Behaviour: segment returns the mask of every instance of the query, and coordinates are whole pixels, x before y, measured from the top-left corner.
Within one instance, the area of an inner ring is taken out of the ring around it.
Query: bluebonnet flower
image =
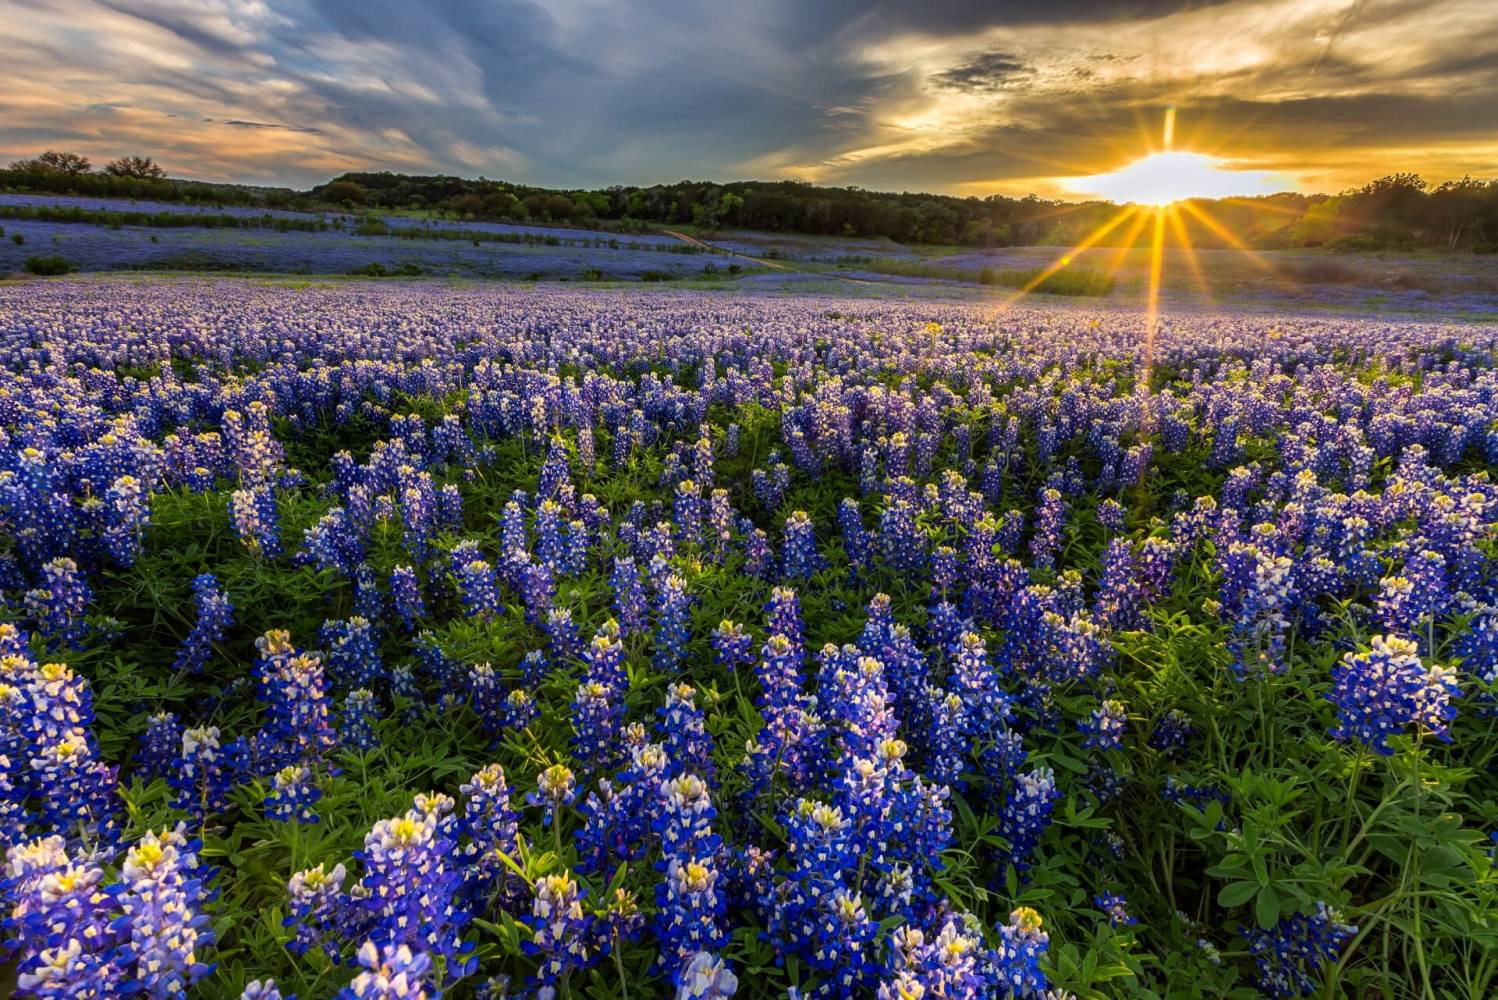
[[[415,571],[410,565],[398,565],[392,568],[390,576],[390,587],[395,609],[402,622],[408,630],[414,628],[416,620],[425,616],[427,612]]]
[[[492,737],[497,737],[505,727],[507,719],[506,694],[497,673],[489,662],[470,665],[466,681],[468,701],[485,732]]]
[[[146,778],[167,777],[175,767],[181,747],[182,725],[175,713],[159,712],[147,719],[147,727],[141,738],[141,747],[136,760]]]
[[[769,580],[774,577],[775,563],[769,544],[768,536],[763,529],[754,528],[751,524],[746,524],[747,532],[744,541],[744,571],[751,576]]]
[[[1051,813],[1059,796],[1053,772],[1047,767],[1038,767],[1032,771],[1018,775],[1000,816],[999,833],[1010,843],[1009,858],[1020,869],[1027,867],[1027,860],[1050,823]]]
[[[689,858],[708,858],[715,853],[721,842],[711,826],[716,814],[707,783],[695,774],[683,774],[661,783],[658,787],[661,808],[656,823],[656,831],[660,836],[663,853],[668,857]]]
[[[685,656],[685,645],[690,636],[690,623],[689,614],[690,600],[687,594],[685,580],[673,572],[665,580],[657,599],[655,637],[653,665],[657,670],[670,674],[678,670]]]
[[[114,560],[124,566],[133,565],[141,547],[143,530],[150,520],[150,508],[140,480],[132,475],[124,475],[116,479],[104,495],[104,523],[103,538],[105,549]]]
[[[1139,627],[1141,618],[1140,607],[1144,597],[1138,578],[1137,565],[1130,542],[1123,538],[1115,538],[1108,543],[1104,553],[1102,571],[1094,614],[1098,624],[1118,629],[1133,629]]]
[[[712,491],[708,499],[707,523],[708,549],[709,557],[717,563],[721,563],[732,541],[736,520],[736,515],[726,489],[718,488]]]
[[[286,632],[273,630],[257,640],[260,697],[267,704],[267,718],[262,731],[272,744],[277,759],[283,762],[305,762],[319,757],[336,744],[324,672],[319,658],[294,650]]]
[[[1035,566],[1044,569],[1052,568],[1061,542],[1061,533],[1067,517],[1067,504],[1061,492],[1054,488],[1046,488],[1042,493],[1036,508],[1034,525],[1030,545],[1031,556]]]
[[[748,665],[753,659],[753,637],[740,625],[725,618],[713,631],[711,641],[715,660],[732,672]]]
[[[571,769],[562,764],[555,764],[542,771],[538,778],[538,789],[527,795],[527,801],[533,805],[540,805],[544,807],[543,824],[548,825],[559,821],[559,812],[562,806],[570,805],[576,797],[576,778]]]
[[[933,550],[931,560],[932,594],[934,599],[943,598],[954,589],[958,581],[960,569],[956,550],[949,546],[939,545]]]
[[[786,517],[782,566],[782,575],[788,579],[808,578],[826,566],[825,561],[818,551],[812,522],[806,511],[795,511]]]
[[[230,516],[233,529],[236,535],[252,553],[267,558],[275,558],[281,554],[280,525],[275,495],[271,486],[261,485],[252,488],[233,491],[230,500]]]
[[[645,593],[633,557],[621,556],[615,560],[610,576],[610,586],[613,592],[613,606],[620,635],[627,636],[640,631],[646,624],[648,611]]]
[[[588,947],[592,918],[583,912],[581,902],[585,892],[568,872],[543,876],[537,880],[531,913],[525,921],[532,931],[531,940],[522,942],[522,949],[539,960],[538,982],[543,988],[552,987],[573,972],[586,968],[596,957]]]
[[[701,488],[696,482],[690,479],[684,479],[676,484],[673,500],[673,515],[678,539],[685,545],[696,546],[701,544],[703,511]]]
[[[734,994],[738,987],[738,980],[723,960],[706,951],[695,954],[681,969],[675,978],[676,991],[675,1000],[726,1000]]]
[[[486,899],[496,892],[505,892],[512,881],[511,872],[498,855],[515,856],[519,841],[518,814],[511,806],[509,787],[502,767],[496,763],[480,768],[460,790],[465,799],[461,827],[468,837],[464,849],[468,862],[462,872],[472,894],[481,899]]]
[[[288,915],[283,925],[293,929],[293,936],[286,948],[295,955],[302,955],[314,948],[319,948],[336,961],[340,954],[340,934],[355,922],[352,912],[354,905],[343,889],[348,872],[341,863],[329,870],[322,862],[314,867],[293,874],[287,884]]]
[[[1099,502],[1096,512],[1099,523],[1107,532],[1114,533],[1122,532],[1125,527],[1125,508],[1110,496]]]
[[[1429,632],[1444,613],[1450,601],[1445,560],[1438,553],[1423,549],[1409,558],[1400,574],[1382,578],[1375,602],[1381,622],[1391,633],[1409,636],[1426,648]]]
[[[463,564],[457,572],[459,593],[469,614],[484,620],[491,620],[501,611],[500,606],[495,572],[491,564],[485,560],[475,558]]]
[[[210,726],[185,730],[182,737],[182,750],[177,772],[169,780],[177,794],[175,806],[186,811],[201,825],[208,817],[227,809],[229,802],[228,795],[237,782],[241,747],[237,741],[222,745],[219,728]]]
[[[379,580],[372,566],[367,562],[362,562],[355,568],[353,580],[354,586],[354,617],[361,618],[371,622],[383,621],[385,616],[385,601],[380,586]]]
[[[980,996],[996,988],[993,968],[996,963],[995,955],[983,948],[980,929],[975,918],[965,914],[953,914],[945,917],[939,932],[929,941],[925,932],[909,923],[895,930],[891,937],[891,958],[888,973],[877,991],[877,1000],[923,1000],[928,994],[934,997]]]
[[[1241,932],[1247,943],[1257,969],[1256,987],[1266,996],[1278,1000],[1310,995],[1317,990],[1323,966],[1338,957],[1342,949],[1358,931],[1355,927],[1341,923],[1339,913],[1319,902],[1313,914],[1297,913],[1281,919],[1273,929],[1243,928]]]
[[[80,574],[77,563],[69,557],[59,557],[46,562],[42,567],[43,586],[27,592],[25,602],[27,612],[42,634],[75,645],[82,636],[85,627],[83,617],[93,594]]]
[[[353,751],[363,753],[372,750],[378,743],[374,728],[378,713],[375,697],[368,688],[359,688],[352,691],[346,696],[339,739],[343,746]]]
[[[766,624],[767,634],[784,636],[799,650],[805,643],[805,630],[798,597],[794,589],[787,587],[774,587],[765,608],[767,615]]]
[[[263,401],[255,400],[248,404],[244,412],[231,408],[223,412],[223,434],[229,459],[238,471],[242,481],[251,484],[264,483],[279,466],[283,457],[282,447],[272,436],[270,424],[270,409]]]
[[[207,896],[197,871],[196,845],[187,841],[184,824],[173,830],[146,833],[127,853],[121,869],[122,888],[119,905],[129,923],[130,953],[136,967],[139,990],[156,1000],[181,995],[212,970],[199,960],[199,953],[215,943],[207,914],[200,911]]]
[[[336,505],[324,513],[314,525],[303,532],[305,555],[317,568],[334,571],[344,576],[353,576],[357,566],[365,560],[363,533],[347,510]]]
[[[681,857],[674,855],[668,858],[663,880],[657,890],[657,913],[655,926],[661,949],[661,964],[675,976],[698,951],[718,951],[727,938],[721,925],[726,901],[719,884],[720,876],[710,858]]]
[[[584,777],[610,770],[616,764],[619,731],[624,714],[624,707],[618,690],[612,686],[596,681],[585,681],[578,686],[572,707],[573,744],[574,756],[579,760]]]
[[[999,985],[1010,990],[1017,996],[1030,996],[1046,988],[1047,980],[1040,968],[1040,960],[1048,950],[1049,936],[1042,928],[1042,919],[1036,911],[1027,907],[1019,907],[1012,912],[1007,923],[999,926],[999,943],[991,959],[991,974]]]
[[[71,859],[61,837],[52,836],[16,845],[7,854],[5,885],[10,906],[6,926],[9,938],[0,954],[14,950],[18,995],[41,998],[106,997],[123,991],[131,977],[130,960],[116,908],[117,886],[106,885],[104,867],[87,852]]]
[[[246,985],[240,996],[240,1000],[296,1000],[295,994],[284,996],[277,987],[274,980],[268,978],[264,980],[254,980]]]
[[[658,743],[630,747],[631,765],[619,774],[617,782],[602,779],[579,807],[585,823],[574,839],[580,858],[579,870],[588,873],[603,873],[611,878],[617,863],[643,857],[651,845],[651,839],[662,812],[660,785],[668,776],[670,761]]]
[[[360,883],[365,906],[374,921],[369,939],[382,948],[399,945],[414,946],[424,952],[442,955],[446,960],[446,975],[452,979],[470,974],[477,960],[471,955],[473,945],[461,939],[471,917],[458,893],[463,876],[459,861],[455,826],[448,817],[454,805],[446,796],[418,797],[417,806],[400,817],[378,821],[365,838],[363,850],[356,854],[366,868]]]
[[[372,621],[360,614],[345,620],[327,620],[320,631],[319,639],[327,654],[328,672],[337,686],[345,688],[373,687],[383,679],[385,671],[380,658]]]
[[[535,555],[536,561],[561,570],[564,560],[564,555],[562,531],[562,509],[555,499],[548,498],[542,501],[536,509],[536,538]]]
[[[524,730],[539,714],[539,709],[533,696],[521,688],[512,689],[506,699],[505,708],[505,723],[508,728],[516,730]]]
[[[570,610],[565,608],[554,608],[547,614],[544,627],[547,637],[548,652],[553,663],[560,666],[580,658],[582,654],[582,644],[578,627],[574,621]]]
[[[1110,926],[1115,928],[1137,924],[1138,920],[1127,913],[1127,900],[1121,895],[1109,891],[1094,897],[1094,905],[1107,916]]]
[[[234,608],[212,573],[204,573],[196,577],[192,582],[193,602],[196,613],[195,623],[179,649],[173,670],[200,673],[212,654],[212,644],[223,640],[233,621]]]
[[[1358,740],[1382,755],[1391,753],[1386,739],[1410,725],[1450,743],[1449,726],[1457,712],[1450,702],[1461,694],[1452,670],[1438,665],[1427,667],[1421,662],[1416,642],[1396,636],[1374,636],[1367,651],[1347,654],[1332,672],[1333,690],[1326,695],[1338,709],[1339,725],[1331,731],[1337,740]]]
[[[605,622],[595,635],[583,657],[586,678],[599,683],[623,693],[628,688],[628,678],[624,663],[624,648],[621,640],[622,630],[612,619]]]
[[[871,543],[870,536],[863,524],[858,501],[852,498],[845,498],[838,506],[838,523],[845,553],[852,569],[856,573],[867,569],[870,563]]]
[[[357,961],[364,970],[355,977],[349,986],[338,993],[338,1000],[437,1000],[440,993],[428,983],[432,972],[432,963],[428,954],[421,951],[413,952],[407,944],[387,945],[381,948],[372,940],[366,940],[357,953]]]
[[[1110,750],[1123,749],[1122,737],[1127,725],[1127,718],[1125,708],[1122,702],[1115,699],[1105,699],[1098,708],[1093,710],[1089,718],[1078,723],[1078,728],[1085,736],[1082,745],[1084,749],[1097,749]]]
[[[272,791],[265,799],[267,814],[270,818],[282,822],[295,822],[301,824],[311,824],[319,821],[315,808],[322,795],[321,790],[314,784],[311,769],[305,765],[288,765],[274,775]]]
[[[879,517],[878,540],[885,565],[890,570],[899,573],[918,571],[924,567],[926,560],[926,540],[916,523],[917,509],[908,499],[887,496],[886,505]]]
[[[1148,746],[1171,757],[1180,757],[1196,733],[1195,727],[1187,714],[1178,709],[1170,709],[1157,723],[1148,740]]]
[[[668,687],[664,706],[659,711],[660,721],[657,725],[663,747],[674,768],[701,776],[711,783],[714,777],[712,758],[712,741],[706,730],[704,714],[695,701],[696,691],[691,685],[680,683]]]

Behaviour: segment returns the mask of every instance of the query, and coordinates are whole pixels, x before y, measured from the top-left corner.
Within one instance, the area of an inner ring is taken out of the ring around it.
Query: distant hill
[[[1107,202],[1070,203],[1033,197],[959,197],[930,193],[869,191],[858,187],[823,187],[792,181],[679,182],[647,186],[616,186],[600,189],[551,189],[482,178],[378,172],[349,172],[305,191],[167,178],[122,177],[101,173],[15,169],[0,171],[0,190],[316,211],[329,209],[428,214],[446,218],[596,226],[634,232],[657,226],[729,227],[817,235],[883,237],[903,243],[982,247],[1076,244],[1117,215],[1119,207]],[[1433,247],[1498,252],[1498,181],[1462,180],[1431,189],[1414,174],[1393,174],[1339,195],[1282,194],[1198,202],[1215,226],[1186,211],[1163,234],[1168,245],[1224,246],[1235,240],[1254,247],[1325,246],[1364,249]],[[1101,237],[1099,245],[1115,245],[1139,238],[1127,223]]]

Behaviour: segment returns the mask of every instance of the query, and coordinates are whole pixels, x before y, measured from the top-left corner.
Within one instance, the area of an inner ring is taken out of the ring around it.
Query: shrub
[[[60,256],[37,256],[28,257],[23,268],[29,273],[41,276],[52,276],[66,274],[78,269],[75,264]]]

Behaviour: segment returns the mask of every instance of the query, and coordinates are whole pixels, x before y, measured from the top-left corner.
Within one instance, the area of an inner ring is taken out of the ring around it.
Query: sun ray
[[[1246,244],[1199,206],[1188,200],[1177,203],[1181,208],[1188,212],[1211,231],[1233,247],[1247,255],[1253,263],[1268,273],[1278,274],[1277,269],[1257,252]]]
[[[1130,255],[1136,248],[1138,239],[1143,229],[1149,223],[1149,214],[1145,212],[1136,212],[1133,221],[1116,246],[1110,248],[1111,256],[1105,267],[1105,275],[1110,278],[1115,277]]]
[[[1186,260],[1196,280],[1197,287],[1209,303],[1215,304],[1215,299],[1210,285],[1203,271],[1180,212],[1172,206],[1168,212],[1169,220],[1179,242],[1179,250]]]
[[[1300,218],[1303,212],[1293,209],[1267,201],[1267,196],[1261,196],[1256,199],[1236,196],[1220,199],[1224,202],[1251,209],[1265,211],[1293,218]]]
[[[1137,206],[1125,206],[1111,219],[1095,228],[1092,232],[1051,264],[1044,268],[1031,280],[998,305],[1000,311],[1008,308],[1038,287],[1048,278],[1070,264],[1076,255],[1094,245],[1139,210]]]

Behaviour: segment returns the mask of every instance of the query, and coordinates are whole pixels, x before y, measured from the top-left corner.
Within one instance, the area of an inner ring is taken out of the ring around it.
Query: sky
[[[705,179],[791,179],[878,189],[1075,197],[1089,186],[1074,179],[1117,171],[1161,146],[1165,109],[1176,108],[1174,149],[1215,156],[1215,165],[1284,189],[1336,191],[1396,170],[1418,171],[1431,180],[1498,176],[1498,3],[1493,0],[1058,0],[1011,2],[787,0],[0,0],[0,59],[6,82],[0,102],[0,162],[55,148],[84,152],[100,164],[118,154],[153,155],[173,176],[304,187],[346,170],[441,172],[568,188]]]

